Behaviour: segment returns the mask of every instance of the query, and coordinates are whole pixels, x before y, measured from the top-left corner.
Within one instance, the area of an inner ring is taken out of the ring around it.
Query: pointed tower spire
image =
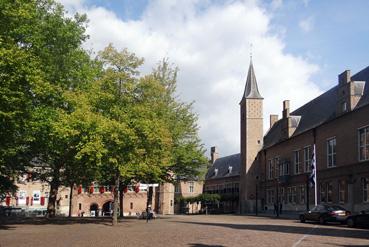
[[[259,94],[257,83],[254,71],[252,59],[252,54],[250,57],[250,63],[247,78],[244,93],[243,98],[250,98],[259,99],[263,99],[263,97]]]

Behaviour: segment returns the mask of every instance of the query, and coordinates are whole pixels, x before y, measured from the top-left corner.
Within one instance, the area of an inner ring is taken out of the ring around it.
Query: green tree
[[[62,6],[50,0],[33,0],[25,2],[20,0],[5,0],[0,2],[0,40],[1,44],[0,53],[4,59],[0,62],[1,89],[0,96],[2,100],[0,111],[2,125],[0,131],[1,137],[7,137],[6,141],[1,148],[0,159],[0,178],[10,181],[20,172],[36,166],[45,166],[40,174],[35,173],[33,178],[39,178],[50,183],[51,188],[48,206],[49,215],[54,215],[58,188],[66,182],[71,183],[70,178],[76,177],[74,172],[84,170],[77,166],[86,164],[81,150],[85,150],[89,143],[81,133],[86,133],[85,126],[78,126],[78,114],[71,114],[77,110],[67,97],[68,93],[81,91],[87,88],[97,75],[99,68],[81,46],[86,37],[85,30],[86,17],[78,15],[72,18],[66,17]],[[64,126],[58,124],[66,120],[75,120]],[[71,126],[73,122],[77,125]],[[71,127],[81,127],[76,129]]]

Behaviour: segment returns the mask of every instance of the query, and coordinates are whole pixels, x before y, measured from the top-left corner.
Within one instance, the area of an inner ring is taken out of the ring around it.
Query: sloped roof
[[[219,158],[215,161],[213,165],[209,168],[205,177],[206,180],[213,179],[217,179],[227,177],[239,176],[240,174],[240,153],[236,153],[238,154],[235,154]],[[230,171],[229,167],[232,167],[230,172],[228,171]],[[217,168],[217,173],[216,171]]]
[[[251,60],[249,67],[246,83],[244,93],[243,98],[253,98],[262,99],[262,97],[259,92],[255,75],[252,61]]]
[[[290,116],[293,118],[299,117],[301,119],[297,122],[297,127],[292,136],[295,136],[318,126],[337,117],[336,116],[336,108],[338,85],[337,85],[316,98],[307,103],[291,113]],[[369,104],[369,66],[351,77],[351,80],[356,81],[354,88],[354,94],[359,95],[363,93],[363,95],[355,108],[356,109]],[[264,137],[264,148],[269,147],[281,141],[282,121],[278,120],[266,134]]]

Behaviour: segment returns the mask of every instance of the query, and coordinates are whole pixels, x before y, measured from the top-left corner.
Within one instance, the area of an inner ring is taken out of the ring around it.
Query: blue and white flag
[[[311,173],[309,177],[309,182],[311,187],[315,186],[316,182],[316,156],[315,143],[313,146],[313,150],[311,164]]]

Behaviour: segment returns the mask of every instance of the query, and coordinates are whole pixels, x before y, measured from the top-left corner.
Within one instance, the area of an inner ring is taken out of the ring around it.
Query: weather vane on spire
[[[250,43],[250,61],[252,61],[252,57],[253,53],[252,55],[253,44],[251,43]]]

